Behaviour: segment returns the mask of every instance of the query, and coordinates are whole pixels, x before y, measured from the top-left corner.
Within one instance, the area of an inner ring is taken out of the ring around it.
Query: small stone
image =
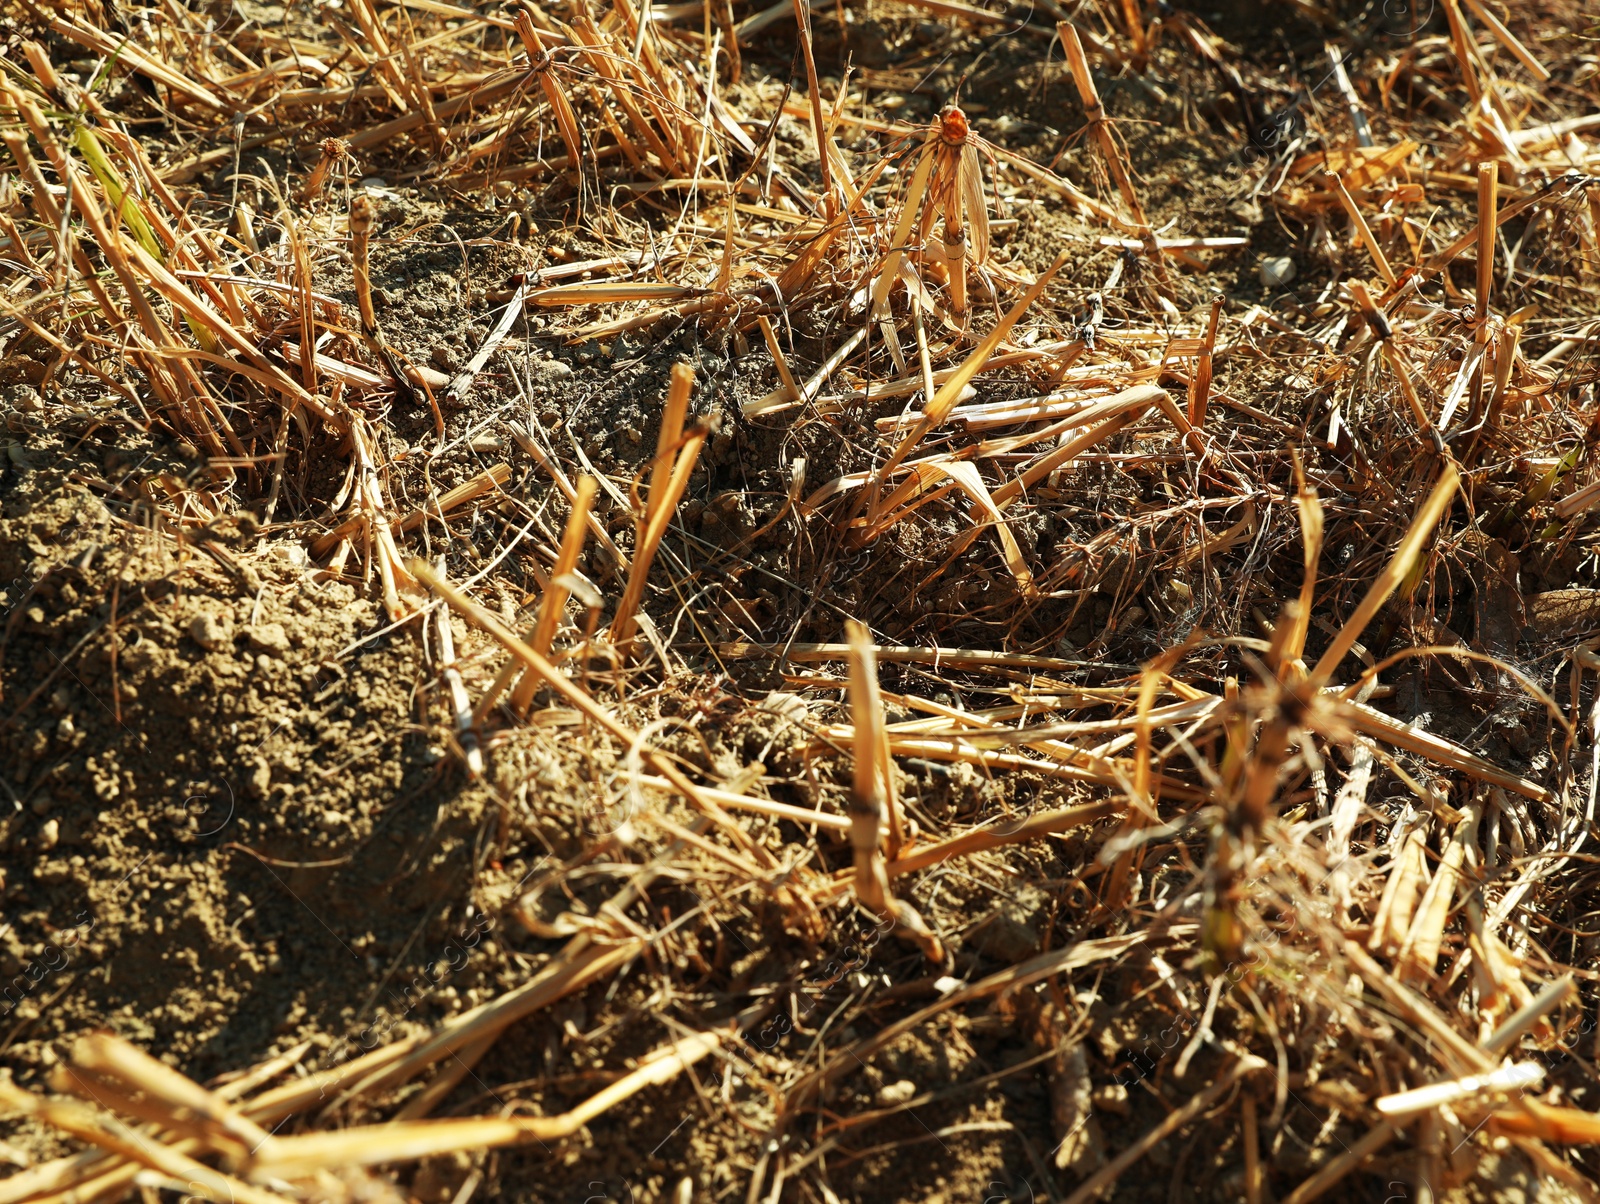
[[[1043,893],[1030,886],[1021,886],[1012,893],[1002,897],[996,910],[973,926],[966,934],[963,943],[983,956],[999,962],[1013,963],[1025,960],[1037,953],[1041,938],[1041,929],[1047,909],[1047,901]]]
[[[58,740],[69,743],[76,734],[76,729],[70,714],[65,714],[57,721],[55,734]]]
[[[326,830],[332,831],[343,827],[347,822],[346,816],[336,810],[325,810],[320,817],[320,824]]]
[[[207,612],[203,612],[190,621],[187,634],[206,651],[215,651],[231,639],[231,628],[221,616]]]
[[[59,844],[60,826],[58,819],[51,818],[45,821],[41,826],[39,833],[39,845],[41,849],[48,850],[54,849]]]
[[[809,706],[805,699],[797,694],[781,691],[773,691],[761,702],[761,708],[766,711],[798,723],[805,721],[809,716]]]
[[[258,651],[285,652],[289,647],[288,636],[283,624],[275,622],[252,625],[247,630],[247,636],[251,648]]]
[[[363,178],[359,182],[357,186],[363,189],[374,190],[386,189],[390,186],[385,178],[378,176],[368,176]]]
[[[900,1080],[881,1087],[876,1094],[876,1102],[883,1106],[893,1106],[905,1103],[917,1095],[917,1085],[910,1080]]]
[[[1129,1101],[1127,1087],[1120,1083],[1114,1082],[1095,1089],[1092,1098],[1095,1109],[1113,1113],[1120,1116],[1130,1115],[1131,1107]]]
[[[1258,203],[1248,200],[1243,200],[1229,207],[1228,212],[1233,218],[1247,226],[1253,226],[1261,223],[1264,219],[1264,211]]]
[[[1285,256],[1266,259],[1260,264],[1259,273],[1263,285],[1269,288],[1281,287],[1294,279],[1297,273],[1297,265],[1292,258]]]
[[[249,792],[259,800],[267,797],[271,788],[271,766],[263,759],[257,758],[248,785]]]
[[[966,943],[983,956],[1002,963],[1016,963],[1032,957],[1037,951],[1041,936],[1031,925],[1012,915],[997,913],[978,923],[967,935]]]
[[[43,408],[43,402],[38,390],[29,385],[18,385],[5,390],[6,399],[10,405],[19,411],[27,413],[36,412]]]

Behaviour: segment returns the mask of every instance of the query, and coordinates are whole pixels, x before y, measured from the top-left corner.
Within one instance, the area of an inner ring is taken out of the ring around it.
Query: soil
[[[40,1088],[80,1034],[106,1027],[205,1082],[295,1049],[309,1071],[430,1026],[524,982],[562,947],[511,914],[528,883],[605,835],[629,837],[624,749],[542,695],[528,727],[496,736],[475,779],[416,627],[390,624],[373,581],[328,578],[306,549],[341,485],[346,459],[326,437],[286,475],[277,514],[267,515],[264,469],[203,528],[161,527],[144,499],[178,491],[206,504],[205,456],[78,378],[37,407],[26,394],[44,351],[14,354],[0,486],[0,722],[0,892],[0,1051],[17,1084]],[[870,465],[871,425],[899,403],[847,410],[838,422],[744,419],[739,404],[776,386],[771,356],[685,321],[574,345],[571,318],[530,310],[445,422],[442,451],[427,406],[397,403],[380,418],[396,504],[409,510],[504,460],[509,500],[465,509],[410,536],[412,551],[490,580],[507,623],[530,624],[567,503],[510,432],[531,422],[569,474],[594,468],[610,478],[597,510],[625,552],[634,537],[627,490],[649,467],[671,364],[687,359],[698,373],[690,411],[718,425],[673,526],[647,612],[673,655],[666,685],[607,703],[678,758],[728,782],[758,762],[775,798],[841,808],[847,767],[808,761],[808,731],[841,716],[839,691],[806,690],[804,725],[784,717],[771,692],[797,688],[771,659],[730,659],[717,644],[838,640],[845,615],[864,618],[884,642],[1013,648],[1098,662],[1077,684],[1109,681],[1199,625],[1251,634],[1249,603],[1196,576],[1197,613],[1130,563],[1101,563],[1096,582],[1012,622],[1013,589],[991,548],[977,547],[925,592],[959,517],[900,527],[866,551],[842,549],[835,529],[783,509],[795,460],[805,459],[808,488]],[[825,1171],[782,1198],[912,1202],[1060,1199],[1044,1161],[1056,1144],[1043,1046],[1009,1005],[943,1014],[892,1043],[781,1141],[806,1141]],[[512,1028],[434,1113],[564,1112],[662,1041],[669,1021],[702,1028],[822,967],[864,919],[844,912],[820,938],[795,933],[754,900],[735,916]],[[1300,230],[1250,198],[1237,104],[1192,58],[1169,48],[1152,77],[1103,80],[1106,108],[1122,125],[1153,226],[1192,237],[1248,235],[1249,245],[1180,280],[1179,310],[1201,312],[1220,288],[1229,311],[1313,304],[1331,275]],[[383,166],[373,270],[384,334],[411,362],[454,373],[488,335],[517,273],[614,252],[648,216],[619,209],[611,242],[563,227],[558,189],[456,194]],[[687,1177],[698,1201],[743,1199],[773,1123],[761,1088],[709,1063],[608,1113],[559,1146],[430,1160],[397,1173],[414,1200],[448,1202],[479,1169],[475,1200],[666,1201]],[[825,93],[851,57],[879,113],[924,121],[958,93],[982,136],[1092,188],[1104,184],[1060,50],[1031,31],[979,41],[952,24],[898,8],[815,16]],[[1062,912],[1105,832],[986,853],[915,881],[908,898],[954,942],[948,975],[971,979],[1077,938]],[[1164,1011],[1086,975],[1068,1005],[1093,1017],[1085,1070],[1098,1089],[1093,1167],[1187,1100],[1219,1064],[1205,1049],[1179,1081],[1172,1059],[1129,1072]],[[935,999],[941,988],[913,946],[888,940],[774,1051],[799,1062],[815,1044],[866,1035]],[[1068,299],[1104,289],[1108,330],[1145,313],[1143,280],[1106,285],[1120,259],[1099,228],[1039,195],[1014,197],[999,259],[1036,272],[1068,243],[1084,250],[1063,278]],[[1078,802],[1077,788],[1023,774],[992,781],[968,767],[902,762],[901,793],[925,827]],[[1522,703],[1473,704],[1436,670],[1414,672],[1384,704],[1523,772],[1538,773],[1540,752],[1519,739]],[[1285,96],[1314,82],[1324,32],[1291,5],[1220,4],[1201,15]],[[1204,1128],[1155,1148],[1115,1186],[1115,1201],[1242,1199],[1239,1145]],[[1288,1101],[1267,1177],[1286,1191],[1327,1155],[1326,1129],[1351,1143],[1364,1131],[1312,1084]],[[1300,431],[1327,420],[1282,361],[1239,357],[1220,367],[1216,385]],[[1096,497],[1130,485],[1112,467],[1086,467],[1060,488],[1078,499],[1072,527],[1021,517],[1016,535],[1045,562],[1103,537]],[[994,680],[884,665],[885,690],[985,706]],[[1552,1199],[1516,1154],[1506,1152],[1447,1199]],[[745,93],[775,99],[792,61],[793,33],[772,32],[746,51]],[[811,372],[837,340],[821,305],[788,314],[796,372]],[[501,668],[493,643],[452,619],[460,670],[475,699]],[[810,843],[819,868],[848,865],[848,843],[775,822],[752,832],[774,850]],[[619,882],[600,860],[547,913],[593,911]],[[1378,1160],[1344,1182],[1341,1198],[1383,1200],[1407,1169]],[[42,1127],[10,1122],[1,1151],[49,1158],[72,1148]],[[1590,565],[1565,561],[1523,571],[1540,590],[1598,586]],[[1358,516],[1335,516],[1328,545],[1375,569],[1387,552],[1360,544]],[[330,252],[317,261],[317,288],[355,308],[349,265]],[[610,602],[622,588],[615,566],[592,540],[580,568]],[[669,878],[650,893],[652,916],[693,908],[694,883]],[[1292,290],[1267,290],[1257,264],[1286,253],[1300,265]],[[1260,565],[1293,563],[1294,526],[1274,521]],[[1402,35],[1390,17],[1348,25],[1370,47]],[[1029,379],[986,378],[985,400],[1027,393]],[[1263,574],[1261,599],[1298,588]],[[804,125],[783,120],[776,137],[804,143]],[[922,1092],[932,1097],[908,1111],[875,1115]],[[844,142],[864,162],[884,141]],[[1136,431],[1099,451],[1135,451]],[[247,171],[287,162],[264,150]]]

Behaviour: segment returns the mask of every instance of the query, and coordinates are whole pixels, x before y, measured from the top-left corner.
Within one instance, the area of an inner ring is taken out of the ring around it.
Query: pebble
[[[227,642],[231,635],[228,625],[217,615],[210,613],[200,613],[189,623],[188,635],[205,650],[214,651]]]
[[[1037,952],[1041,936],[1033,926],[1017,916],[997,913],[982,921],[967,933],[966,943],[979,953],[993,960],[1009,964],[1025,960]]]
[[[28,385],[19,385],[6,390],[6,398],[15,409],[24,412],[37,412],[43,408],[43,401],[37,389]]]
[[[766,696],[761,705],[763,709],[797,723],[802,722],[809,717],[809,706],[806,700],[797,694],[780,691],[773,691]]]
[[[1294,279],[1297,273],[1297,265],[1292,258],[1284,256],[1266,259],[1261,264],[1259,270],[1260,279],[1265,286],[1271,288],[1279,287]]]
[[[902,1104],[915,1097],[917,1093],[917,1085],[910,1080],[900,1080],[893,1083],[884,1085],[876,1092],[876,1101],[883,1106],[892,1106]]]
[[[1264,212],[1261,206],[1253,201],[1246,200],[1237,203],[1230,207],[1228,211],[1229,215],[1248,226],[1254,226],[1264,221]]]
[[[58,819],[52,818],[44,822],[41,826],[39,834],[39,847],[44,850],[50,850],[55,848],[59,842],[60,826]]]
[[[247,632],[251,648],[259,651],[286,652],[289,647],[289,640],[284,626],[276,621],[251,626]]]

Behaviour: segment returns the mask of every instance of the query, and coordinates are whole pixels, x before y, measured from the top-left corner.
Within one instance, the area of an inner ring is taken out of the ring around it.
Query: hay
[[[0,1182],[0,1202],[125,1198],[152,1173],[219,1202],[386,1197],[407,1161],[564,1138],[709,1063],[726,1071],[705,1105],[747,1128],[746,1199],[836,1198],[821,1167],[844,1133],[883,1120],[831,1093],[917,1026],[990,1005],[1012,1027],[1049,1033],[1051,1075],[1081,1074],[1103,1104],[1108,1074],[1076,1052],[1147,1046],[1150,1034],[1110,1037],[1104,999],[1129,1000],[1123,1026],[1183,1034],[1151,1066],[1166,1117],[1089,1149],[1094,1164],[1039,1159],[1041,1194],[1080,1202],[1123,1190],[1131,1167],[1180,1132],[1237,1142],[1243,1198],[1303,1201],[1353,1190],[1365,1167],[1436,1193],[1508,1149],[1595,1199],[1589,1056],[1578,1026],[1597,1007],[1589,927],[1600,705],[1584,671],[1600,667],[1596,622],[1495,644],[1490,579],[1574,552],[1576,590],[1598,590],[1594,290],[1600,259],[1600,158],[1586,144],[1595,76],[1572,45],[1544,36],[1573,14],[1445,0],[1430,40],[1374,51],[1322,4],[1339,103],[1265,108],[1265,78],[1192,15],[1152,5],[1043,5],[1021,45],[1064,52],[1091,184],[980,139],[958,101],[925,123],[883,121],[819,71],[816,28],[839,18],[811,5],[516,4],[507,14],[418,0],[215,38],[172,4],[128,25],[95,0],[28,13],[3,62],[0,347],[32,342],[109,397],[116,419],[187,441],[205,461],[200,481],[142,483],[147,526],[201,549],[220,514],[263,506],[274,540],[300,543],[320,576],[358,585],[413,639],[473,780],[544,717],[601,740],[631,808],[563,864],[561,881],[600,858],[629,877],[598,912],[523,923],[571,939],[531,981],[436,1026],[295,1082],[272,1060],[225,1097],[108,1035],[86,1036],[51,1082],[4,1086],[0,1104],[86,1146]],[[466,433],[453,418],[530,306],[573,345],[689,326],[762,382],[741,400],[745,427],[797,447],[780,508],[721,548],[698,539],[683,517],[720,432],[694,407],[695,369],[673,367],[654,453],[617,480],[552,448],[537,424],[507,423],[566,516],[537,548],[538,614],[525,640],[492,604],[497,572],[436,551],[430,534],[530,487],[500,463],[416,506],[397,485]],[[351,188],[351,157],[391,179],[465,197],[543,186],[499,241],[565,223],[610,251],[519,275],[504,314],[463,371],[445,377],[406,360],[379,321],[370,261],[388,236],[372,188]],[[1323,254],[1318,298],[1248,307],[1218,292],[1243,239],[1154,226],[1128,138],[1101,93],[1120,71],[1151,89],[1180,65],[1224,80],[1251,196]],[[650,1050],[566,1113],[428,1118],[516,1023],[643,960],[686,1010],[636,1017]],[[891,982],[861,978],[850,1036],[818,1026],[819,981],[797,959],[768,991],[736,986],[720,1011],[685,985],[674,941],[748,919],[786,956],[844,923],[852,901],[921,956],[893,961],[898,990],[941,997],[888,1020],[861,1002]],[[1008,875],[1058,865],[1046,949],[984,976],[958,957],[968,924],[931,889],[938,870],[1008,855]],[[692,764],[664,746],[646,699],[696,699],[713,679],[803,730],[804,775]],[[1442,677],[1470,709],[1513,712],[1538,750],[1517,762],[1379,707]],[[899,793],[913,764],[1053,787],[1058,803],[931,819]],[[1043,258],[1002,255],[1002,194],[1088,231]],[[751,37],[793,20],[800,98],[755,70]],[[245,148],[274,152],[287,178],[244,171],[260,210],[191,187],[239,165]],[[734,586],[749,569],[801,579],[783,624]],[[397,453],[384,425],[395,407],[429,405],[439,444]],[[1303,1157],[1284,1151],[1286,1099],[1332,1105]],[[286,488],[314,454],[339,461],[344,478],[315,499]],[[191,133],[154,154],[128,122],[150,107]],[[974,38],[996,14],[927,0],[953,37]],[[591,534],[623,586],[610,600],[582,573]],[[710,900],[678,912],[645,891],[676,874]],[[329,257],[349,252],[356,314],[325,291]],[[49,422],[73,420],[71,391],[45,380]],[[787,691],[734,685],[750,664]],[[812,1042],[766,1042],[774,1016]],[[64,73],[86,49],[95,80]]]

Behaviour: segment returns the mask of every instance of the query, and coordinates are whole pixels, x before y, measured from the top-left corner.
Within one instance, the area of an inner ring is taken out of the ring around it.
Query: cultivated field
[[[1600,15],[1578,0],[817,1],[478,0],[0,0],[0,1104],[0,1201],[802,1202],[1600,1200],[1600,841],[1593,840],[1600,743]]]

